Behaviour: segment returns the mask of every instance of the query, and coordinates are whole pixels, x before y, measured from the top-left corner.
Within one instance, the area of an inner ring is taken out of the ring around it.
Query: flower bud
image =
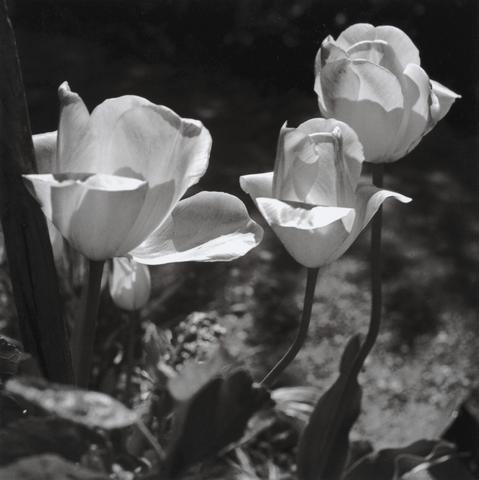
[[[136,262],[128,258],[123,257],[113,259],[113,264],[109,279],[109,286],[110,294],[115,304],[121,309],[132,311],[140,309],[145,306],[149,299],[151,290],[151,282],[149,270],[147,266]]]

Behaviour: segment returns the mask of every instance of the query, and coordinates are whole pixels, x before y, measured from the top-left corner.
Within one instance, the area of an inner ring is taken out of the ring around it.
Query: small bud
[[[145,306],[149,299],[151,288],[151,282],[149,270],[147,266],[136,262],[128,258],[114,258],[112,270],[109,279],[109,286],[110,294],[115,304],[120,308],[131,311],[137,310]]]

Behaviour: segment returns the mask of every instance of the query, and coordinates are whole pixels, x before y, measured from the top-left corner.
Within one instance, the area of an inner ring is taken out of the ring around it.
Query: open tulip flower
[[[317,118],[307,121],[295,129],[283,125],[279,138],[274,172],[242,176],[240,182],[243,190],[251,196],[263,216],[289,252],[299,263],[309,268],[316,268],[334,261],[346,251],[371,219],[386,198],[393,197],[402,202],[410,202],[409,198],[394,192],[379,189],[370,184],[359,182],[363,158],[363,150],[356,134],[347,124],[337,120]]]
[[[350,125],[356,132],[363,146],[366,161],[377,163],[392,162],[401,158],[414,148],[419,142],[449,110],[459,95],[429,78],[420,65],[419,51],[408,36],[398,28],[390,26],[373,26],[369,24],[355,24],[343,31],[335,41],[330,35],[323,42],[317,54],[315,65],[316,76],[315,87],[321,112],[325,117],[338,119]]]
[[[205,192],[180,201],[187,189],[198,181],[207,168],[211,146],[211,137],[208,131],[199,121],[181,118],[167,107],[156,105],[141,97],[127,96],[106,100],[90,114],[79,95],[70,91],[66,82],[59,87],[60,117],[58,134],[54,132],[34,136],[35,151],[40,174],[24,175],[27,185],[38,199],[45,214],[74,248],[91,260],[97,261],[128,256],[141,263],[154,264],[193,260],[202,261],[231,260],[244,254],[260,242],[262,229],[250,219],[242,202],[234,196],[217,192]]]

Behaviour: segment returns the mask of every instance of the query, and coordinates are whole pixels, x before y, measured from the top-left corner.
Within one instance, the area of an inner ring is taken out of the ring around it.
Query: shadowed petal
[[[217,192],[202,192],[187,199],[180,201],[170,216],[160,228],[154,232],[137,248],[130,253],[134,260],[151,265],[191,261],[209,262],[214,261],[229,261],[240,257],[259,244],[262,238],[262,228],[251,220],[243,203],[237,198],[229,194]]]
[[[404,89],[405,105],[403,117],[400,128],[396,136],[396,147],[388,157],[392,159],[400,159],[415,147],[419,142],[426,132],[426,128],[430,121],[431,84],[428,76],[424,70],[419,66],[415,64],[409,64],[404,71]]]
[[[33,135],[33,143],[38,173],[51,173],[56,164],[57,152],[57,131]]]
[[[119,247],[123,239],[132,227],[143,204],[147,188],[146,182],[135,179],[105,175],[74,174],[69,175],[24,175],[27,186],[40,202],[43,212],[47,216],[74,248],[91,260],[103,260],[117,256],[124,256],[127,252],[121,251]]]
[[[151,291],[151,279],[149,270],[147,266],[140,264],[129,258],[114,258],[112,263],[113,265],[109,277],[109,288],[110,294],[115,304],[120,308],[130,311],[134,311],[140,309],[145,306],[149,299]]]

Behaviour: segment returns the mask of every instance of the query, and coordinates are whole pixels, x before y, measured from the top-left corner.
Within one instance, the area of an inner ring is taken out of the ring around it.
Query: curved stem
[[[304,343],[306,339],[309,326],[313,302],[314,302],[314,295],[319,269],[317,268],[307,268],[307,280],[301,321],[297,335],[292,345],[284,355],[268,374],[263,379],[260,384],[269,386],[273,385],[278,377],[294,359]]]
[[[365,360],[374,346],[380,330],[382,306],[382,256],[381,247],[382,225],[382,205],[378,210],[372,221],[371,240],[371,311],[369,327],[367,334],[354,365],[352,374],[355,378],[359,373]],[[379,188],[383,188],[384,164],[373,164],[373,184]]]
[[[161,446],[149,430],[141,419],[138,419],[135,424],[138,429],[153,449],[155,452],[160,462],[160,463],[164,461],[166,457],[165,453]]]
[[[98,310],[101,290],[101,283],[104,261],[95,261],[89,260],[88,267],[87,280],[83,288],[80,309],[80,315],[74,326],[72,334],[72,353],[74,365],[76,384],[81,387],[87,388],[89,383],[93,353]]]

